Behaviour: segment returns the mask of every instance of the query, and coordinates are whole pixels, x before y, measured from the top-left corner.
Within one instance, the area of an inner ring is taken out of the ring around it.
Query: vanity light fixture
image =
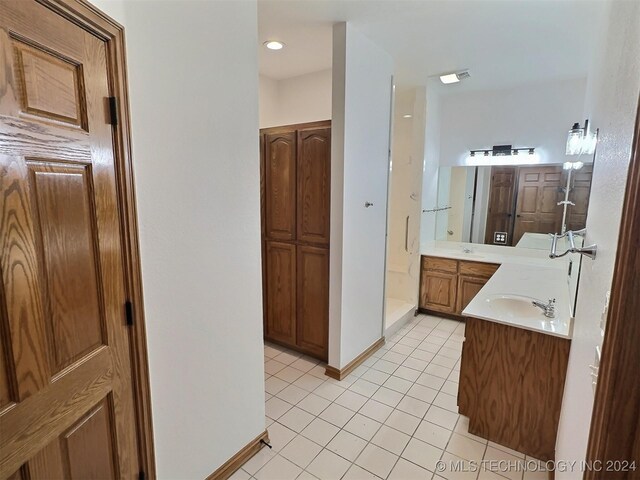
[[[465,70],[466,71],[455,72],[447,74],[440,75],[440,79],[443,84],[448,84],[457,83],[464,79],[469,78],[470,76],[469,72]]]
[[[268,40],[263,43],[263,45],[267,48],[271,50],[279,50],[283,49],[285,45],[283,42],[272,40]]]
[[[576,122],[569,131],[568,133],[566,145],[566,155],[578,155],[585,154],[592,155],[595,151],[597,140],[597,132],[591,132],[589,128],[589,121],[587,118],[583,126]]]
[[[404,117],[403,118],[407,119],[412,118],[412,115],[410,114],[406,114],[402,116]]]
[[[527,164],[538,163],[538,157],[533,147],[513,148],[512,145],[496,145],[491,149],[471,150],[467,159],[467,165],[497,165],[504,164]]]

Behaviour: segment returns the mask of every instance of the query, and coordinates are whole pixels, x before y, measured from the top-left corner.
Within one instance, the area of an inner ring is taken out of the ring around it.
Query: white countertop
[[[507,263],[515,263],[525,265],[532,265],[549,266],[553,268],[565,269],[565,262],[556,259],[552,260],[549,257],[549,251],[525,248],[511,247],[443,241],[426,243],[421,246],[421,255],[433,256],[463,260],[502,264]],[[464,249],[471,250],[468,254],[464,252]]]
[[[549,259],[549,251],[512,247],[504,247],[454,242],[433,242],[422,246],[420,254],[463,260],[502,264],[501,266],[465,309],[463,315],[565,338],[571,338],[572,330],[572,322],[570,304],[571,300],[567,278],[567,262]],[[540,311],[526,316],[520,316],[510,311],[492,306],[490,300],[499,296],[516,297],[526,297],[547,303],[550,298],[556,298],[555,319],[546,318],[540,308],[532,307]],[[469,253],[463,252],[464,248],[471,249]]]
[[[509,263],[504,263],[462,312],[464,316],[472,317],[543,333],[565,338],[571,338],[571,318],[569,304],[569,291],[567,283],[561,272],[555,267]],[[555,318],[546,318],[541,309],[531,306],[534,317],[526,317],[492,308],[490,300],[503,296],[528,297],[545,303],[552,298],[556,298],[555,313]]]

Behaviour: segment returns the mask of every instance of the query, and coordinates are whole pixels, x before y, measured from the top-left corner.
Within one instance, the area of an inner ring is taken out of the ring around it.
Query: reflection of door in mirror
[[[491,167],[491,179],[485,239],[485,244],[494,244],[494,232],[506,232],[507,236],[506,245],[513,245],[511,241],[513,230],[513,212],[515,203],[516,183],[516,176],[517,168],[510,166]]]
[[[513,245],[516,245],[525,232],[534,233],[544,233],[561,232],[562,210],[557,205],[559,201],[563,200],[563,171],[561,166],[523,167],[519,168],[518,189],[516,208],[516,216],[514,224]]]

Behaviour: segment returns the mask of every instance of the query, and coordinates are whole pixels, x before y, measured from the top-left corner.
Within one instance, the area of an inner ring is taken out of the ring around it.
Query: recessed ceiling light
[[[277,41],[275,41],[271,40],[273,41],[268,41],[264,42],[264,46],[269,49],[272,50],[281,50],[285,45],[284,43]]]
[[[412,115],[410,114],[407,114],[403,115],[403,118],[412,118]]]
[[[463,79],[471,77],[468,71],[457,72],[448,74],[440,75],[440,79],[443,84],[449,84],[456,83]]]

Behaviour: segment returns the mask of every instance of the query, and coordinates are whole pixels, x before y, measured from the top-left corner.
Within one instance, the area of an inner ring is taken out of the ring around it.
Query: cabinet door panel
[[[298,313],[297,318],[297,344],[300,348],[310,352],[325,360],[327,359],[328,341],[328,316],[329,294],[329,253],[328,249],[300,245],[297,249],[297,300]]]
[[[330,128],[323,128],[319,129],[298,131],[298,149],[297,164],[298,172],[297,233],[299,241],[328,245],[329,241],[330,180],[330,153],[331,149]]]
[[[264,139],[265,161],[264,167],[265,173],[265,186],[264,190],[265,202],[265,233],[267,238],[275,240],[294,240],[296,232],[296,139],[295,132],[274,134],[266,134]]]
[[[487,282],[487,278],[480,278],[460,275],[458,279],[457,292],[456,313],[461,314],[466,307]]]
[[[296,338],[295,324],[296,320],[296,247],[292,244],[268,241],[266,247],[266,283],[267,309],[265,337],[289,344],[295,344]]]
[[[421,308],[447,313],[454,313],[455,309],[456,293],[457,286],[456,283],[457,275],[426,270],[422,270],[421,275],[420,304]]]

